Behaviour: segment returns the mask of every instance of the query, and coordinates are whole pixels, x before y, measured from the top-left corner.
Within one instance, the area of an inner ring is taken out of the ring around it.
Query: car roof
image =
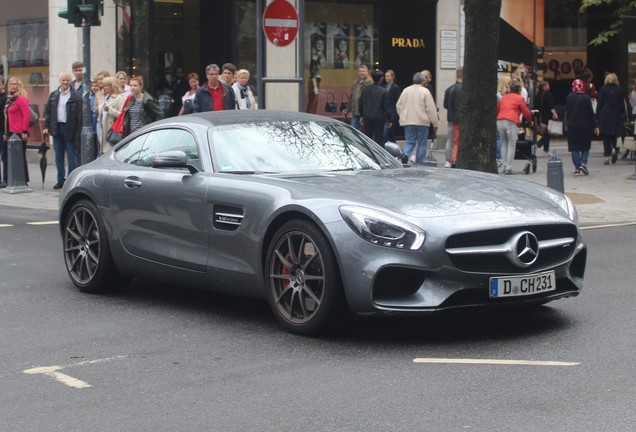
[[[316,121],[337,123],[339,121],[323,116],[305,113],[273,110],[231,110],[227,111],[219,111],[190,114],[182,116],[169,118],[153,123],[153,127],[168,123],[192,123],[212,125],[225,125],[249,122],[255,121],[259,122],[268,121]]]

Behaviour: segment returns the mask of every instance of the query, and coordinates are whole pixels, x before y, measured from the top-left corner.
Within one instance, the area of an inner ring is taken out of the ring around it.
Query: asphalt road
[[[585,291],[578,298],[561,300],[546,306],[518,312],[458,313],[429,318],[356,319],[333,338],[313,339],[288,334],[279,329],[266,303],[176,287],[136,281],[116,295],[101,296],[82,294],[73,287],[64,270],[57,224],[32,225],[27,223],[55,221],[55,212],[0,208],[0,430],[5,431],[418,431],[633,431],[636,420],[636,295],[633,282],[635,226],[585,230],[589,251]],[[435,359],[441,363],[419,363],[415,359]],[[539,362],[532,364],[511,364],[510,360]],[[446,359],[462,359],[462,363],[452,364]]]

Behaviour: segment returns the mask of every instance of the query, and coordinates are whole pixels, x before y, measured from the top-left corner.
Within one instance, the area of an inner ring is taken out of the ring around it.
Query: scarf
[[[8,95],[5,104],[4,109],[5,127],[4,132],[8,137],[9,133],[9,120],[8,111],[11,105],[16,102],[16,101],[19,96],[19,94],[15,94],[13,95]]]

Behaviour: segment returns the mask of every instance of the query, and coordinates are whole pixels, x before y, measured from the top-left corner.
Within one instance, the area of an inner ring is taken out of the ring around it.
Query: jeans
[[[68,161],[68,174],[77,167],[75,148],[75,144],[71,141],[66,141],[67,124],[63,123],[58,123],[57,128],[57,132],[53,139],[55,155],[55,160],[57,171],[57,182],[65,182],[65,172],[64,159],[65,153]]]
[[[502,139],[502,164],[504,170],[511,170],[516,150],[516,145],[518,130],[518,126],[514,122],[503,119],[501,120],[497,120],[497,129]]]
[[[575,170],[579,170],[580,166],[583,165],[587,165],[588,161],[589,151],[574,151],[572,152],[571,153],[572,159],[575,169]]]
[[[448,125],[448,131],[447,138],[445,146],[445,160],[450,163],[452,161],[453,145],[453,124],[449,122]]]
[[[351,122],[351,126],[356,129],[359,130],[361,130],[360,123],[360,115],[352,115]]]
[[[404,126],[406,142],[404,148],[404,154],[408,157],[410,157],[415,147],[417,148],[416,164],[422,164],[426,156],[426,145],[428,138],[429,130],[429,126],[413,125]]]

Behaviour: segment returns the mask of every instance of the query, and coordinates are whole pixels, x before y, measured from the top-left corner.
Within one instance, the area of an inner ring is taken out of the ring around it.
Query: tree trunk
[[[457,162],[458,168],[497,173],[496,158],[496,116],[497,64],[498,57],[500,12],[502,0],[466,0],[464,5],[466,24],[465,53],[463,75],[463,85],[460,120],[460,139]]]

